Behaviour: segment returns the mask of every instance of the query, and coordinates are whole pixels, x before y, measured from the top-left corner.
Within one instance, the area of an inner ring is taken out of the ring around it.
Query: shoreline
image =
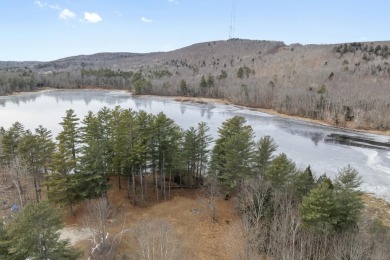
[[[281,118],[297,120],[310,123],[324,126],[331,127],[342,130],[354,131],[359,133],[363,133],[379,135],[384,136],[390,136],[390,130],[382,131],[371,129],[360,129],[349,127],[342,127],[333,125],[326,122],[327,121],[297,116],[280,113],[272,109],[260,108],[237,105],[225,99],[202,97],[175,96],[171,96],[157,95],[147,94],[135,95],[128,90],[124,89],[118,89],[98,87],[88,86],[89,87],[75,88],[67,88],[61,89],[46,87],[31,91],[21,92],[13,92],[9,94],[3,95],[1,97],[12,96],[16,96],[29,93],[48,92],[59,90],[84,90],[121,91],[127,92],[131,94],[135,97],[158,97],[170,99],[179,102],[189,102],[201,104],[218,104],[234,106],[234,107],[246,109],[263,113],[270,115],[281,117]]]
[[[390,136],[390,130],[385,131],[381,131],[372,129],[360,129],[348,127],[342,127],[333,125],[326,122],[326,121],[315,119],[298,116],[296,116],[280,113],[272,109],[259,108],[237,105],[225,99],[210,98],[204,97],[198,97],[176,96],[167,96],[153,95],[148,94],[144,95],[134,95],[135,97],[139,96],[140,97],[162,97],[174,100],[180,102],[189,102],[201,104],[219,104],[228,105],[236,107],[264,113],[271,115],[276,116],[287,119],[292,119],[306,122],[319,125],[330,127],[342,130],[354,131],[359,133],[363,133],[379,135],[384,136]]]

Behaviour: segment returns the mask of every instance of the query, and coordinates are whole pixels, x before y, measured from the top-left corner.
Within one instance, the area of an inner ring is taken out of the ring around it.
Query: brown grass
[[[228,247],[229,243],[225,243],[225,239],[232,235],[231,228],[234,228],[238,220],[238,216],[234,213],[233,201],[227,201],[220,198],[217,204],[217,221],[213,222],[208,212],[207,201],[201,190],[180,189],[172,191],[171,197],[168,201],[157,202],[153,200],[154,194],[151,189],[147,207],[132,206],[124,188],[120,190],[115,186],[109,193],[109,197],[111,212],[108,224],[109,233],[113,236],[123,230],[129,230],[116,238],[117,243],[116,252],[116,258],[120,259],[124,255],[131,255],[135,248],[132,233],[132,229],[143,221],[152,221],[157,219],[168,222],[174,227],[175,231],[179,238],[180,248],[180,258],[185,259],[230,259]],[[66,221],[66,225],[82,228],[82,220],[86,213],[83,203],[76,206],[76,216],[72,217],[68,215]],[[86,260],[90,245],[87,241],[82,241],[77,243],[77,247],[86,252],[84,257]]]
[[[370,194],[364,193],[362,196],[363,202],[365,205],[365,210],[368,214],[369,215],[377,218],[382,221],[382,223],[386,226],[390,227],[390,203],[382,198],[378,198]]]

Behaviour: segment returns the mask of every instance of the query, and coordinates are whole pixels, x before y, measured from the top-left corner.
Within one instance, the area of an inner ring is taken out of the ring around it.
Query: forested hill
[[[390,42],[370,42],[327,45],[305,45],[297,44],[287,45],[282,42],[233,39],[226,41],[220,41],[201,43],[173,51],[143,54],[129,53],[103,53],[75,56],[49,62],[0,62],[0,85],[2,93],[18,90],[29,90],[43,86],[63,88],[73,88],[94,86],[130,89],[137,94],[200,96],[223,98],[237,104],[255,107],[271,108],[283,113],[324,120],[335,125],[386,130],[390,128],[390,116],[387,112],[390,106]]]

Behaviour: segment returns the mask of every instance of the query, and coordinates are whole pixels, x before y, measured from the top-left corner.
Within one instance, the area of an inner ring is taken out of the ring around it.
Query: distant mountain
[[[74,56],[48,62],[0,62],[0,68],[20,73],[24,68],[23,74],[28,75],[36,74],[34,80],[41,78],[40,85],[48,85],[56,87],[75,87],[96,86],[129,88],[138,93],[165,95],[186,95],[225,98],[235,103],[250,106],[272,108],[280,112],[321,119],[337,124],[349,124],[353,122],[358,127],[366,127],[380,129],[390,129],[390,116],[387,112],[390,107],[390,42],[367,42],[321,45],[284,44],[284,42],[235,39],[200,43],[173,51],[142,54],[132,53],[102,53]]]

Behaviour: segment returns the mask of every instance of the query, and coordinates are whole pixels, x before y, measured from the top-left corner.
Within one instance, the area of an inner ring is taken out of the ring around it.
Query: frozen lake
[[[96,112],[103,107],[113,108],[118,105],[124,108],[130,108],[134,110],[142,110],[156,114],[162,111],[169,117],[175,120],[177,124],[186,129],[192,126],[196,127],[198,122],[203,121],[209,125],[212,136],[216,139],[218,127],[227,119],[237,115],[244,116],[255,131],[257,139],[265,135],[270,135],[279,145],[278,152],[285,152],[299,167],[304,168],[310,165],[314,173],[318,176],[325,173],[329,176],[333,177],[339,169],[349,164],[358,170],[362,177],[363,183],[361,189],[367,192],[373,193],[390,201],[390,137],[343,130],[314,124],[298,120],[282,118],[259,112],[227,105],[213,104],[203,104],[173,101],[173,99],[160,97],[134,97],[129,93],[122,91],[88,90],[58,90],[45,92],[25,93],[20,95],[0,97],[0,126],[7,128],[17,120],[28,129],[34,130],[40,124],[51,130],[55,136],[60,130],[59,122],[61,122],[66,110],[72,108],[81,119],[86,115],[88,111]]]

